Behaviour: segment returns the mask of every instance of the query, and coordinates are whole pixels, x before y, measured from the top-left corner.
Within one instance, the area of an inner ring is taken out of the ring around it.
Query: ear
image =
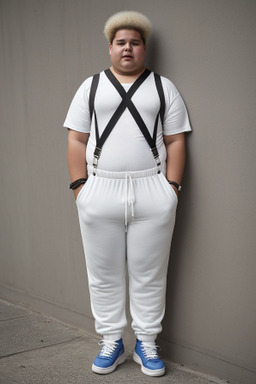
[[[111,56],[112,45],[113,44],[109,43],[109,53]]]

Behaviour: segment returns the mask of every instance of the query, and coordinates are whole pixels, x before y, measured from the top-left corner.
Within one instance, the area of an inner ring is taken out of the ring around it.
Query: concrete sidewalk
[[[167,372],[165,376],[158,378],[148,377],[141,372],[140,366],[132,361],[132,350],[127,349],[127,361],[121,365],[112,374],[103,376],[95,374],[91,371],[92,361],[99,351],[98,340],[95,336],[81,330],[58,321],[44,314],[35,312],[20,306],[0,299],[0,384],[7,384],[71,384],[118,383],[122,384],[129,383],[143,384],[154,383],[163,384],[167,383],[178,384],[205,384],[209,383],[222,384],[226,383],[225,381],[190,370],[178,365],[165,361]]]

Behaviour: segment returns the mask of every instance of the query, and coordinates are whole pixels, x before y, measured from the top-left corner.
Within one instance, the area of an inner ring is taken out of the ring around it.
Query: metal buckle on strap
[[[161,162],[158,151],[156,147],[155,147],[151,149],[153,156],[156,162],[156,165],[159,167],[161,164]]]
[[[94,177],[96,174],[96,169],[98,165],[98,161],[100,157],[101,153],[101,148],[97,147],[96,146],[94,153],[93,162],[93,166],[95,170],[93,173]]]
[[[95,168],[97,167],[99,158],[100,158],[101,152],[101,148],[96,147],[94,152],[93,165]]]

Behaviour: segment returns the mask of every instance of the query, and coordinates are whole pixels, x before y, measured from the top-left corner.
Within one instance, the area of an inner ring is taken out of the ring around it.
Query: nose
[[[131,51],[132,49],[132,47],[130,43],[128,42],[126,43],[124,49],[125,47],[125,51]]]

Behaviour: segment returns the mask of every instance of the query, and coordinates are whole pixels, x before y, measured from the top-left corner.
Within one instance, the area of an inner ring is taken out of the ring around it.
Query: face
[[[127,29],[117,31],[112,43],[109,44],[109,51],[112,64],[117,73],[124,75],[134,75],[138,73],[144,69],[144,65],[146,50],[146,46],[143,42],[140,34],[138,31]]]

